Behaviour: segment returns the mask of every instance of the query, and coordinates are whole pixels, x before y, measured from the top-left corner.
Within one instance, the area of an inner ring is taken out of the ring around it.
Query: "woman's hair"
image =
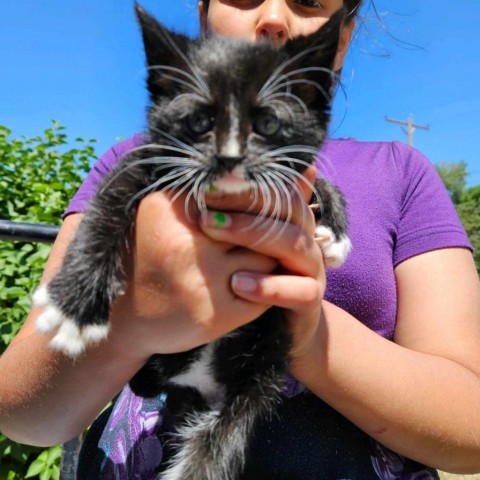
[[[347,23],[354,19],[358,13],[363,0],[344,0],[344,4],[347,11],[346,20]],[[206,11],[208,9],[209,3],[210,0],[202,0],[204,5]]]
[[[347,11],[346,20],[347,23],[354,19],[358,14],[361,6],[363,2],[363,0],[344,0],[344,4]]]

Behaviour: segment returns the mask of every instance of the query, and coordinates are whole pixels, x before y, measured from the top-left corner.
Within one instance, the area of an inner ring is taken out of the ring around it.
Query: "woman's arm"
[[[0,430],[15,441],[45,446],[66,441],[80,433],[95,417],[98,413],[142,365],[138,359],[134,359],[125,354],[119,355],[112,343],[108,342],[89,350],[87,354],[74,361],[47,347],[50,337],[35,332],[35,320],[39,312],[39,309],[32,309],[22,328],[0,359]],[[78,228],[82,215],[77,214],[66,217],[48,260],[41,282],[46,282],[53,277],[60,267],[67,247]]]
[[[471,253],[463,249],[444,249],[423,254],[405,261],[396,268],[399,301],[395,343],[382,338],[341,309],[325,301],[318,328],[312,338],[311,346],[294,359],[291,372],[314,393],[332,406],[371,436],[396,452],[442,470],[463,473],[480,472],[480,285]],[[289,298],[293,309],[305,308],[309,301],[302,299],[302,294],[274,277],[265,276],[254,291],[244,292],[236,290],[237,295],[264,303],[279,304]],[[311,328],[311,321],[306,319],[307,330]],[[300,322],[297,315],[295,329]]]

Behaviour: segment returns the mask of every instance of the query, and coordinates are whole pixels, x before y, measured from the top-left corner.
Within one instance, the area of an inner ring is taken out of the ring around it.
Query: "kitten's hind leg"
[[[348,225],[346,213],[346,204],[343,196],[337,188],[322,178],[315,181],[315,187],[317,192],[316,196],[322,203],[311,205],[317,221],[317,226],[315,230],[315,239],[322,249],[325,264],[330,267],[340,267],[345,261],[351,249],[351,242],[347,234]]]

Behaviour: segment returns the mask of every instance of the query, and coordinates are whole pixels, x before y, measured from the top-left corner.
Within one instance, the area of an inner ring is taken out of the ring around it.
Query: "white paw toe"
[[[82,336],[88,344],[93,343],[97,343],[103,340],[108,336],[109,330],[109,325],[88,325],[82,329]]]
[[[43,307],[47,306],[50,302],[50,297],[48,293],[48,290],[46,285],[40,285],[35,291],[32,297],[33,305],[37,307]]]
[[[37,318],[36,322],[36,326],[37,330],[43,333],[48,333],[55,329],[59,327],[62,322],[63,318],[62,313],[55,306],[51,305],[41,314]]]
[[[62,323],[57,333],[50,342],[50,346],[55,350],[59,350],[72,357],[75,357],[79,355],[85,350],[87,343],[82,336],[81,332],[77,325],[71,320],[65,318]]]
[[[33,299],[34,306],[43,307],[44,311],[37,317],[36,324],[37,330],[42,333],[47,333],[57,330],[50,344],[51,348],[61,351],[67,355],[74,358],[83,353],[88,346],[99,342],[106,338],[109,332],[109,325],[87,325],[82,328],[72,319],[63,314],[61,310],[54,303],[49,295],[47,286],[45,285],[38,288],[34,294]]]
[[[335,236],[330,228],[323,226],[318,226],[315,231],[315,239],[322,249],[325,263],[328,267],[336,268],[340,267],[345,261],[352,248],[350,239],[344,235],[337,240],[336,241]]]

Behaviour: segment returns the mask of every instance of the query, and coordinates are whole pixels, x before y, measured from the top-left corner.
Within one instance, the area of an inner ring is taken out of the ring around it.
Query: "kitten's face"
[[[340,20],[335,18],[314,35],[290,41],[280,49],[269,43],[253,43],[221,37],[211,37],[196,41],[168,32],[140,9],[138,13],[142,27],[149,67],[148,85],[152,101],[149,116],[150,135],[154,144],[169,145],[168,152],[176,168],[164,168],[177,186],[187,183],[198,192],[214,189],[226,192],[240,192],[253,187],[264,191],[273,188],[280,192],[291,185],[312,161],[325,137],[330,108],[330,93],[332,86],[332,66],[336,52]]]

